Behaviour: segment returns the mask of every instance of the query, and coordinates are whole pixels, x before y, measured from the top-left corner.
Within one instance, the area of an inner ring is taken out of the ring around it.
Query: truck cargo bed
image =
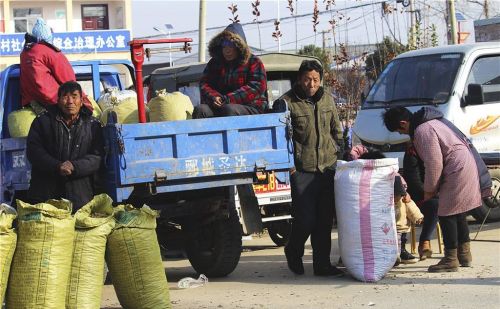
[[[136,185],[147,184],[154,193],[172,192],[251,183],[256,171],[282,171],[290,169],[293,165],[293,153],[288,136],[289,116],[287,112],[270,114],[216,118],[137,124],[109,124],[105,127],[107,155],[107,176],[108,190],[115,201],[120,202],[128,198]]]

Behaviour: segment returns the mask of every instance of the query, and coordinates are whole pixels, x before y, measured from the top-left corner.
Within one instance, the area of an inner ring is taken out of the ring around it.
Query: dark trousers
[[[301,258],[304,254],[304,246],[308,237],[311,236],[311,243],[313,251],[313,266],[315,269],[325,267],[330,265],[331,238],[331,232],[333,223],[334,205],[334,171],[328,170],[323,173],[310,173],[297,171],[291,175],[292,209],[293,220],[290,238],[287,247],[290,253]]]
[[[201,104],[194,108],[193,115],[193,119],[217,117],[232,116],[248,115],[259,114],[259,111],[255,108],[251,106],[238,104],[226,104],[219,108],[213,108],[207,104]]]
[[[438,207],[438,199],[431,199],[424,202],[420,208],[423,215],[424,215],[424,219],[420,236],[419,241],[421,242],[426,240],[430,240],[435,229],[438,221],[437,211]]]
[[[401,233],[401,237],[400,242],[401,243],[400,248],[400,252],[401,254],[404,250],[405,252],[405,246],[407,242],[408,238],[407,240],[407,233]]]
[[[458,245],[470,241],[468,224],[466,220],[467,213],[461,213],[456,215],[448,216],[439,216],[439,222],[442,230],[443,238],[445,249],[457,249]]]

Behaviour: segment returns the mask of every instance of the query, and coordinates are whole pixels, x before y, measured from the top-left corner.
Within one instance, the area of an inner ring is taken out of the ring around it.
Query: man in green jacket
[[[289,269],[296,274],[304,274],[302,259],[304,252],[304,244],[310,235],[313,251],[313,262],[314,274],[318,276],[335,276],[343,273],[330,263],[331,235],[334,211],[334,170],[338,155],[342,154],[343,142],[342,129],[332,95],[321,86],[323,71],[320,62],[313,60],[304,60],[300,66],[298,79],[294,87],[273,104],[273,111],[284,111],[287,105],[291,113],[293,136],[295,169],[291,171],[292,211],[293,218],[292,229],[289,241],[285,248],[285,253]]]

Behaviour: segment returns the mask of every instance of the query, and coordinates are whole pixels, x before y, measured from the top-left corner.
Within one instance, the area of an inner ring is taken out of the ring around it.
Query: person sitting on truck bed
[[[56,47],[52,43],[52,32],[50,28],[42,18],[38,18],[32,30],[32,33],[26,33],[25,38],[25,44],[20,56],[20,73],[21,103],[23,107],[30,105],[37,114],[43,111],[45,106],[57,104],[57,90],[62,83],[69,81],[76,81],[76,77],[72,67],[65,55]],[[92,105],[85,96],[84,102],[85,106],[92,110]]]
[[[77,210],[93,198],[95,191],[94,177],[100,168],[103,154],[103,141],[101,125],[99,121],[92,117],[92,113],[87,109],[82,107],[82,87],[76,82],[71,81],[60,85],[58,92],[58,102],[56,106],[48,106],[46,110],[33,121],[27,139],[27,157],[32,167],[30,185],[28,192],[28,202],[33,203],[44,202],[49,199],[65,198],[73,202],[73,211]]]
[[[205,118],[217,116],[232,116],[258,114],[264,112],[267,106],[267,80],[265,68],[261,60],[251,53],[250,49],[246,42],[246,38],[242,26],[238,23],[232,23],[210,41],[208,48],[211,58],[206,67],[200,82],[201,104],[194,109],[193,118]]]
[[[314,60],[304,60],[299,69],[297,83],[279,99],[273,105],[273,111],[280,112],[286,110],[287,103],[292,118],[295,170],[291,172],[291,186],[293,219],[290,238],[288,243],[285,247],[285,254],[289,269],[296,274],[304,274],[303,259],[305,241],[311,236],[311,242],[313,250],[313,266],[314,274],[320,276],[333,276],[342,275],[341,271],[331,265],[330,259],[331,243],[331,234],[334,212],[334,170],[338,156],[342,154],[343,140],[342,130],[337,111],[332,95],[321,86],[323,71],[321,64]]]

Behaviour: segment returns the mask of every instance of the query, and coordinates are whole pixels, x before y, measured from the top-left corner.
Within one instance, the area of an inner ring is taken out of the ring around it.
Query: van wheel
[[[193,268],[200,274],[204,274],[208,277],[222,277],[231,273],[236,267],[239,261],[242,249],[242,231],[234,204],[225,201],[220,212],[226,215],[214,215],[215,219],[208,223],[200,226],[197,222],[191,222],[183,226],[183,231],[185,229],[187,242],[185,249],[189,260]]]
[[[489,170],[492,181],[492,188],[493,198],[483,199],[483,202],[481,206],[472,210],[471,209],[471,214],[478,222],[482,222],[485,218],[488,213],[488,210],[490,210],[489,214],[487,218],[486,222],[495,222],[500,221],[500,169],[491,169]]]

